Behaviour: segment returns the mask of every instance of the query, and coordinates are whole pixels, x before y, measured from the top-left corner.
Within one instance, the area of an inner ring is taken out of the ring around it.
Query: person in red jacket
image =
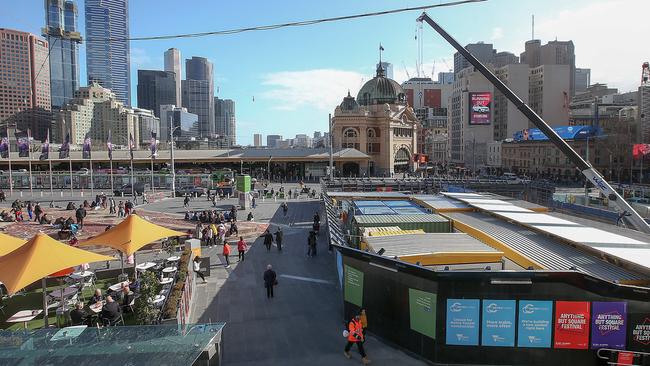
[[[247,245],[242,236],[240,236],[238,243],[237,241],[238,257],[238,261],[244,261],[245,257],[245,253],[247,248]]]
[[[224,241],[223,250],[223,252],[222,253],[225,258],[226,264],[225,268],[230,268],[229,256],[231,251],[230,246],[226,241]]]
[[[370,363],[370,360],[368,359],[363,346],[364,338],[363,330],[363,326],[360,320],[360,315],[355,315],[348,324],[348,330],[347,343],[345,347],[344,352],[345,357],[349,359],[351,358],[350,351],[351,347],[356,344],[360,354],[362,357],[362,362],[365,366]]]

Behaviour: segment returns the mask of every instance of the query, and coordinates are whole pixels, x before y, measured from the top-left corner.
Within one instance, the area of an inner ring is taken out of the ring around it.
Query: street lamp
[[[170,153],[171,161],[172,183],[172,199],[173,197],[174,199],[176,190],[175,189],[175,184],[176,176],[175,172],[174,153],[174,145],[173,134],[175,130],[180,128],[182,126],[179,126],[181,125],[170,128]]]
[[[271,181],[271,174],[270,165],[272,157],[272,155],[270,155],[267,164],[267,172],[269,184]]]

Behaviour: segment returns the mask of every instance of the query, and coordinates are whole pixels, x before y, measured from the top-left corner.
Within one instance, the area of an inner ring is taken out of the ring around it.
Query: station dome
[[[406,104],[406,97],[404,91],[399,83],[385,76],[385,72],[380,62],[377,68],[376,76],[372,79],[365,83],[358,93],[356,101],[361,105],[394,104]]]

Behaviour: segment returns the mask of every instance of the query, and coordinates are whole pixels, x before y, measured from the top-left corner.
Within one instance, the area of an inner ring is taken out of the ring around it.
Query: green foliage
[[[174,254],[176,246],[178,245],[178,238],[176,237],[171,237],[167,239],[162,241],[162,250],[168,253],[170,256]]]
[[[163,310],[163,319],[171,319],[176,317],[179,304],[183,292],[188,271],[188,266],[191,255],[191,251],[186,249],[182,254],[179,262],[178,273],[178,277],[177,281],[172,288],[169,294],[169,297]]]
[[[144,325],[154,324],[158,318],[160,311],[153,303],[149,301],[154,299],[161,289],[156,275],[152,272],[147,271],[140,275],[140,296],[135,299],[134,306],[135,317],[137,324]]]

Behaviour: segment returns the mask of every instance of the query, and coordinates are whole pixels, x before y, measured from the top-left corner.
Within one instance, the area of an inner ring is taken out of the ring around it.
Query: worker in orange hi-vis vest
[[[362,358],[361,362],[365,365],[370,364],[370,360],[368,359],[363,346],[364,341],[363,326],[360,320],[360,316],[356,314],[356,316],[352,318],[348,324],[348,330],[343,334],[347,336],[347,343],[345,347],[344,353],[345,357],[349,359],[351,358],[350,351],[351,347],[356,344],[360,354]]]

